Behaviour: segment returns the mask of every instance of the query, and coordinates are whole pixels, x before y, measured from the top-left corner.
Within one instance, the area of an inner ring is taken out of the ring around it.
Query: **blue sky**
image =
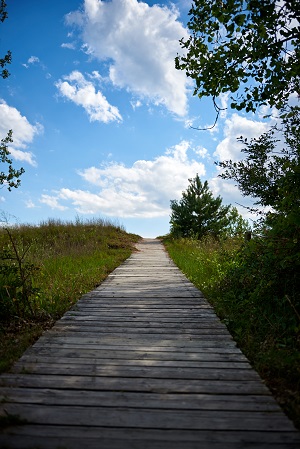
[[[6,80],[0,79],[0,138],[4,137],[12,128],[14,142],[10,148],[15,168],[23,167],[25,171],[20,188],[8,192],[4,186],[0,191],[0,210],[4,212],[11,222],[36,224],[49,218],[72,220],[77,216],[84,218],[103,217],[122,224],[127,231],[154,238],[169,231],[170,200],[179,198],[188,185],[188,180],[198,173],[203,180],[207,179],[215,195],[221,195],[226,203],[248,205],[250,200],[241,197],[236,187],[231,182],[220,180],[214,161],[239,158],[241,146],[235,139],[240,136],[257,137],[266,129],[267,124],[262,118],[262,114],[252,115],[234,112],[229,109],[223,112],[216,127],[209,131],[195,131],[189,126],[204,127],[211,125],[216,119],[211,99],[200,100],[192,96],[193,87],[183,72],[176,71],[173,60],[180,51],[179,38],[188,36],[187,21],[190,1],[161,2],[128,0],[63,0],[7,0],[8,19],[0,25],[0,54],[2,58],[8,49],[12,51],[12,63],[8,68],[11,74]],[[224,95],[219,101],[220,106],[227,107],[228,97]]]

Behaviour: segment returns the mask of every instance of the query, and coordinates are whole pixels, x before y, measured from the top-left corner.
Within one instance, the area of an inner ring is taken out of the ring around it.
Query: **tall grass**
[[[85,293],[96,287],[105,279],[107,275],[130,255],[133,250],[133,245],[140,237],[133,234],[129,234],[119,225],[100,219],[96,219],[84,221],[78,219],[74,222],[66,222],[50,219],[37,226],[23,225],[0,229],[0,336],[2,340],[2,347],[0,353],[3,364],[1,369],[6,369],[15,358],[12,354],[13,351],[16,357],[39,335],[45,327],[49,326],[67,310]]]
[[[187,277],[208,297],[213,296],[218,293],[220,284],[229,269],[236,264],[234,257],[241,245],[242,241],[238,238],[234,239],[227,239],[222,242],[211,237],[206,237],[201,240],[184,238],[180,239],[170,239],[165,241],[166,246],[171,257]]]
[[[246,242],[240,239],[228,239],[224,241],[219,241],[209,238],[200,241],[189,239],[169,239],[164,240],[166,247],[173,260],[186,275],[205,295],[221,319],[226,325],[240,347],[267,383],[285,410],[294,421],[296,426],[300,428],[300,324],[295,296],[285,294],[280,284],[286,284],[284,278],[279,275],[280,267],[275,267],[271,260],[269,252],[263,252],[262,245],[269,245],[259,240]],[[294,292],[294,285],[284,285]]]

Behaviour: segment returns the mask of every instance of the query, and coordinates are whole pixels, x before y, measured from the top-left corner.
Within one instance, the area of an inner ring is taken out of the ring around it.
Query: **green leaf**
[[[236,25],[241,26],[244,24],[246,18],[246,14],[240,14],[236,16],[235,15],[234,19],[233,19],[236,24]]]

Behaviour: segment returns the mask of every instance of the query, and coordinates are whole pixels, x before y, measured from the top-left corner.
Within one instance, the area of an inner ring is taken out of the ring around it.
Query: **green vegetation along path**
[[[156,240],[144,239],[137,246],[137,251],[119,267],[96,289],[87,294],[29,349],[15,365],[12,372],[0,376],[1,412],[11,424],[1,431],[0,448],[129,449],[194,449],[293,448],[300,447],[300,436],[248,362],[199,290],[192,285],[171,261],[160,242]]]

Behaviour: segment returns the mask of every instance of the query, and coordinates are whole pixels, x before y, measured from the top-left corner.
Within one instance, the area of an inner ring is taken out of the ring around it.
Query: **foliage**
[[[289,239],[287,228],[287,237],[282,233],[274,237],[270,234],[264,237],[257,236],[250,240],[238,253],[235,258],[235,263],[227,273],[220,287],[220,291],[216,302],[220,302],[230,330],[262,375],[267,377],[271,389],[275,386],[274,394],[279,394],[279,400],[285,397],[283,405],[295,420],[296,425],[300,426],[300,394],[299,385],[300,359],[300,287],[299,268],[300,264],[299,241]]]
[[[219,285],[230,268],[235,262],[235,257],[244,239],[240,237],[226,239],[216,239],[212,236],[204,236],[201,240],[190,238],[173,238],[172,235],[163,240],[171,257],[184,273],[193,283],[199,287],[204,294],[210,297],[213,293],[218,294]]]
[[[28,262],[26,258],[27,254],[30,249],[31,244],[24,241],[24,237],[19,235],[8,228],[5,228],[8,238],[7,244],[1,249],[0,254],[0,318],[14,316],[23,316],[29,313],[33,318],[34,312],[30,299],[33,294],[37,293],[37,289],[33,288],[32,279],[36,272],[39,268],[34,263]]]
[[[32,320],[28,319],[18,320],[14,319],[9,323],[1,323],[0,328],[1,343],[0,350],[0,373],[3,372],[8,371],[15,361],[19,359],[27,348],[31,346],[41,335],[45,330],[53,325],[53,319],[50,318],[39,323],[36,319]]]
[[[0,75],[3,79],[7,78],[10,74],[6,68],[4,68],[5,66],[6,65],[11,63],[11,53],[12,52],[8,51],[4,58],[0,58],[0,67],[4,70],[0,71]]]
[[[8,16],[8,14],[6,10],[6,6],[7,6],[4,0],[1,0],[0,7],[0,21],[3,22],[4,22],[4,21]]]
[[[165,243],[168,251],[173,260],[187,276],[205,295],[228,328],[242,350],[267,383],[295,424],[300,428],[300,387],[299,383],[300,361],[300,297],[299,292],[300,282],[297,268],[293,273],[280,264],[272,240],[256,237],[249,241],[238,239],[215,240],[206,238],[200,241],[189,239],[167,239]]]
[[[246,154],[246,159],[238,162],[227,161],[216,164],[226,170],[219,176],[225,179],[232,179],[236,181],[241,192],[246,196],[251,196],[257,199],[255,204],[265,207],[271,206],[277,214],[284,213],[289,213],[299,207],[300,193],[300,131],[299,127],[300,111],[298,108],[292,108],[289,114],[283,118],[283,127],[278,130],[278,125],[274,125],[271,129],[258,138],[254,138],[249,141],[240,137],[239,139],[246,147],[242,149],[242,153]]]
[[[14,169],[12,165],[12,161],[10,157],[10,153],[8,149],[8,144],[13,142],[12,135],[12,130],[9,130],[7,136],[1,140],[0,149],[0,164],[8,164],[8,170],[7,172],[0,170],[0,185],[6,185],[10,192],[13,187],[16,188],[19,186],[21,181],[18,178],[24,173],[24,169],[22,168],[18,170]],[[0,66],[2,70],[0,72],[0,76],[4,79],[10,75],[8,71],[5,67],[6,65],[11,63],[11,53],[12,52],[8,51],[4,58],[0,58]],[[6,9],[6,4],[4,0],[1,0],[0,7],[0,21],[3,22],[8,16]]]
[[[277,124],[257,139],[251,139],[249,143],[247,139],[239,138],[246,147],[241,151],[246,154],[245,160],[235,162],[231,161],[225,161],[217,164],[225,170],[220,176],[224,179],[234,179],[243,195],[254,197],[257,205],[267,208],[267,212],[262,214],[268,229],[273,229],[273,232],[284,232],[294,239],[299,238],[300,224],[300,215],[299,211],[300,199],[300,131],[299,126],[300,112],[299,108],[293,108],[283,119],[283,128],[278,130]],[[283,142],[277,137],[282,133]]]
[[[229,222],[228,224],[222,233],[223,237],[238,237],[236,236],[240,237],[245,235],[245,233],[249,233],[251,228],[250,227],[249,222],[240,215],[236,207],[232,206],[230,206],[230,208],[228,212],[228,216]]]
[[[18,179],[24,172],[24,168],[17,170],[12,167],[12,161],[9,157],[10,153],[7,145],[13,141],[12,136],[12,130],[10,130],[5,138],[1,140],[0,149],[0,158],[1,164],[8,164],[8,172],[0,171],[0,185],[6,185],[9,191],[13,188],[17,188],[20,184],[20,179]]]
[[[225,170],[221,177],[235,180],[242,193],[254,197],[257,205],[267,208],[266,212],[261,211],[261,220],[258,229],[261,238],[252,243],[254,247],[252,255],[244,254],[245,258],[243,264],[245,270],[249,270],[251,266],[256,266],[257,274],[256,284],[257,288],[268,279],[267,286],[274,277],[278,295],[282,298],[287,294],[295,298],[295,293],[300,286],[297,280],[300,267],[300,152],[299,108],[293,108],[290,113],[283,118],[283,127],[282,132],[284,142],[277,138],[279,129],[275,126],[257,139],[251,139],[249,143],[246,139],[240,139],[245,145],[243,151],[246,155],[246,159],[238,162],[226,161],[218,164]],[[286,283],[292,288],[289,293],[281,290]],[[258,266],[250,257],[257,259],[256,252],[260,254],[260,261]],[[297,302],[296,306],[300,308],[300,302]]]
[[[300,16],[299,2],[295,0],[285,0],[281,2],[274,0],[195,0],[189,13],[191,18],[188,24],[191,34],[187,40],[180,40],[184,53],[175,60],[176,68],[182,70],[195,81],[194,95],[202,96],[212,96],[214,100],[221,94],[228,92],[232,93],[237,92],[241,87],[243,92],[232,98],[231,107],[240,110],[255,111],[259,105],[268,104],[282,110],[289,96],[295,92],[299,94],[300,34],[299,20]]]
[[[171,233],[176,236],[201,238],[207,235],[219,236],[225,233],[236,233],[243,232],[247,225],[245,221],[240,217],[236,209],[229,206],[222,206],[222,200],[220,196],[214,198],[212,193],[209,189],[208,182],[202,183],[197,173],[195,178],[189,180],[189,185],[186,191],[182,193],[182,197],[179,201],[175,200],[171,200],[171,208],[172,212],[170,220],[171,226]]]
[[[5,67],[6,65],[11,63],[11,53],[9,50],[6,55],[2,58],[0,58],[0,66],[2,70],[0,72],[0,77],[5,78],[7,78],[9,76],[9,72],[8,71]],[[4,0],[1,0],[0,7],[0,21],[3,22],[8,16],[6,9],[6,5],[7,6]]]

